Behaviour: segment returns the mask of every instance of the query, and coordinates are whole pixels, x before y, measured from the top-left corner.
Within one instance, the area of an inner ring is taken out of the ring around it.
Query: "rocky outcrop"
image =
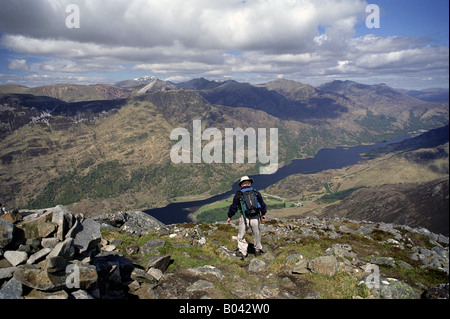
[[[449,238],[422,228],[418,229],[400,225],[350,220],[342,218],[322,219],[312,217],[300,219],[284,219],[270,218],[261,225],[264,254],[256,256],[250,244],[248,257],[243,260],[236,255],[237,220],[230,223],[165,225],[143,212],[134,211],[103,214],[91,219],[71,214],[63,205],[48,209],[33,211],[22,211],[19,219],[13,223],[0,219],[0,299],[62,299],[203,298],[237,298],[252,299],[259,298],[292,299],[331,298],[374,298],[393,299],[448,298],[448,250]],[[350,295],[333,294],[333,282],[352,291]],[[412,281],[409,276],[401,276],[409,271],[418,277],[432,272],[429,282],[422,277]]]
[[[0,217],[0,258],[0,299],[69,299],[114,298],[127,298],[128,284],[136,280],[148,280],[156,282],[154,277],[143,270],[144,276],[139,275],[140,268],[122,255],[105,242],[101,233],[101,224],[93,219],[85,218],[81,215],[75,216],[63,206],[57,206],[49,209],[30,211],[21,211],[21,216],[14,224]],[[134,228],[142,227],[139,234],[153,230],[152,226],[163,226],[159,221],[141,212],[130,212],[116,215],[125,217],[129,227]],[[165,259],[153,266],[165,270],[169,262]],[[109,221],[113,224],[115,219],[111,217]]]

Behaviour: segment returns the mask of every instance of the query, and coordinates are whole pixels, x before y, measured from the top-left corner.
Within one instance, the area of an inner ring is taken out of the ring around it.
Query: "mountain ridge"
[[[320,148],[373,142],[412,130],[441,126],[448,123],[448,106],[424,102],[419,107],[400,104],[397,118],[336,93],[324,93],[318,98],[307,95],[307,102],[294,100],[266,87],[233,81],[217,82],[204,79],[188,83],[186,87],[198,85],[204,90],[179,89],[161,90],[132,96],[133,90],[128,91],[130,96],[122,99],[67,102],[54,98],[20,93],[8,94],[0,89],[1,150],[0,155],[2,166],[0,177],[5,186],[0,196],[10,205],[22,206],[27,203],[51,206],[60,201],[68,206],[71,201],[81,203],[79,210],[88,209],[90,205],[98,205],[100,195],[104,211],[111,208],[111,202],[117,209],[136,205],[142,208],[156,207],[186,196],[207,196],[223,192],[241,175],[253,174],[258,167],[249,163],[239,164],[194,165],[174,166],[168,156],[171,145],[168,138],[172,129],[179,127],[191,128],[193,119],[202,119],[203,127],[215,127],[222,131],[228,127],[277,127],[279,131],[279,165],[284,165],[294,158],[311,156]],[[189,185],[189,175],[202,186],[194,190]],[[313,90],[309,86],[288,82],[291,86]],[[213,104],[210,100],[218,102],[221,98],[230,105]],[[140,83],[142,89],[156,79],[148,78],[148,83]],[[161,185],[162,191],[151,184],[153,180]],[[289,119],[292,114],[302,117],[297,120]],[[290,106],[284,116],[284,105]],[[271,110],[281,118],[266,112]],[[278,81],[278,89],[284,81]]]
[[[33,87],[29,87],[13,84],[6,84],[0,85],[0,94],[17,93],[27,93],[35,95],[44,95],[60,99],[69,102],[80,101],[83,95],[91,99],[110,99],[127,97],[131,95],[132,91],[136,91],[152,83],[157,82],[166,89],[186,89],[199,91],[213,89],[224,84],[236,83],[258,87],[264,87],[279,92],[283,91],[287,94],[293,90],[304,96],[313,95],[320,91],[332,92],[336,93],[341,89],[354,87],[369,89],[378,88],[380,91],[382,88],[426,102],[432,102],[443,103],[448,102],[448,89],[438,88],[432,88],[420,90],[409,90],[400,88],[396,89],[390,87],[383,83],[369,85],[347,80],[335,80],[316,86],[288,79],[277,79],[261,84],[253,84],[228,80],[223,81],[211,80],[201,77],[182,82],[175,83],[158,79],[156,76],[142,76],[142,77],[119,81],[113,84],[91,84],[87,85],[69,84],[58,84]],[[86,93],[81,93],[80,97],[64,97],[63,92],[72,90],[76,91],[81,88],[107,91],[91,97]],[[298,100],[303,98],[294,95],[286,98]],[[117,91],[117,93],[109,93],[108,88],[113,91]]]

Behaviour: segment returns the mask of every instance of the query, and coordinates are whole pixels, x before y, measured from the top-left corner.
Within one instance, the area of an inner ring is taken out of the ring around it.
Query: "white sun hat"
[[[242,182],[246,181],[250,181],[253,185],[253,179],[248,177],[249,176],[244,176],[240,178],[239,187],[242,183]]]

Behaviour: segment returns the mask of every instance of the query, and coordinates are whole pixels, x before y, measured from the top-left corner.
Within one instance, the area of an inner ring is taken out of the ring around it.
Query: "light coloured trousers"
[[[260,223],[260,217],[256,216],[251,218],[244,218],[242,214],[239,221],[238,242],[238,249],[244,256],[247,255],[248,244],[245,239],[245,235],[248,228],[252,230],[254,242],[255,250],[262,250],[261,240]]]

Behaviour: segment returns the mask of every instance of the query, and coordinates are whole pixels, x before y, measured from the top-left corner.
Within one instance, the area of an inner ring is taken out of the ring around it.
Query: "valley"
[[[349,81],[335,81],[323,86],[316,87],[293,81],[281,80],[259,85],[230,81],[220,82],[198,79],[176,84],[162,81],[152,76],[139,80],[127,81],[111,86],[76,86],[76,90],[69,90],[70,85],[41,88],[28,88],[8,85],[0,87],[0,161],[1,199],[9,207],[34,209],[50,207],[60,204],[68,206],[72,212],[88,214],[133,209],[149,209],[192,198],[206,198],[226,192],[241,175],[258,175],[260,163],[249,163],[246,152],[245,163],[173,163],[170,158],[170,150],[176,142],[170,140],[170,132],[179,126],[193,132],[193,120],[201,120],[202,129],[214,127],[224,135],[225,128],[278,128],[278,167],[283,167],[294,159],[311,157],[324,148],[372,143],[413,131],[434,129],[448,124],[448,101],[430,102],[415,98],[383,85],[365,85]],[[332,172],[327,171],[306,177],[292,176],[283,181],[283,197],[298,201],[313,201],[328,191],[334,192],[362,186],[371,187],[386,184],[419,183],[440,178],[445,174],[445,156],[428,165],[428,171],[410,159],[385,155],[367,162]],[[309,205],[282,209],[280,214],[290,214],[288,210],[307,210]],[[280,196],[275,186],[266,190],[268,194]],[[442,149],[448,154],[448,145]]]
[[[269,215],[280,218],[321,217],[331,218],[336,216],[354,219],[396,223],[416,227],[423,227],[442,234],[448,234],[448,176],[449,172],[448,155],[448,127],[442,129],[434,130],[415,138],[387,146],[384,150],[391,150],[381,155],[383,148],[377,150],[379,156],[339,169],[330,169],[312,174],[293,174],[270,186],[261,190],[267,201]],[[197,221],[211,221],[215,215],[217,221],[223,220],[231,200],[230,198],[219,202],[203,206],[194,216]],[[429,145],[434,145],[431,137],[441,134],[446,142],[438,146],[413,150],[401,151],[406,146],[422,144],[425,139]],[[365,154],[375,153],[370,151]]]

